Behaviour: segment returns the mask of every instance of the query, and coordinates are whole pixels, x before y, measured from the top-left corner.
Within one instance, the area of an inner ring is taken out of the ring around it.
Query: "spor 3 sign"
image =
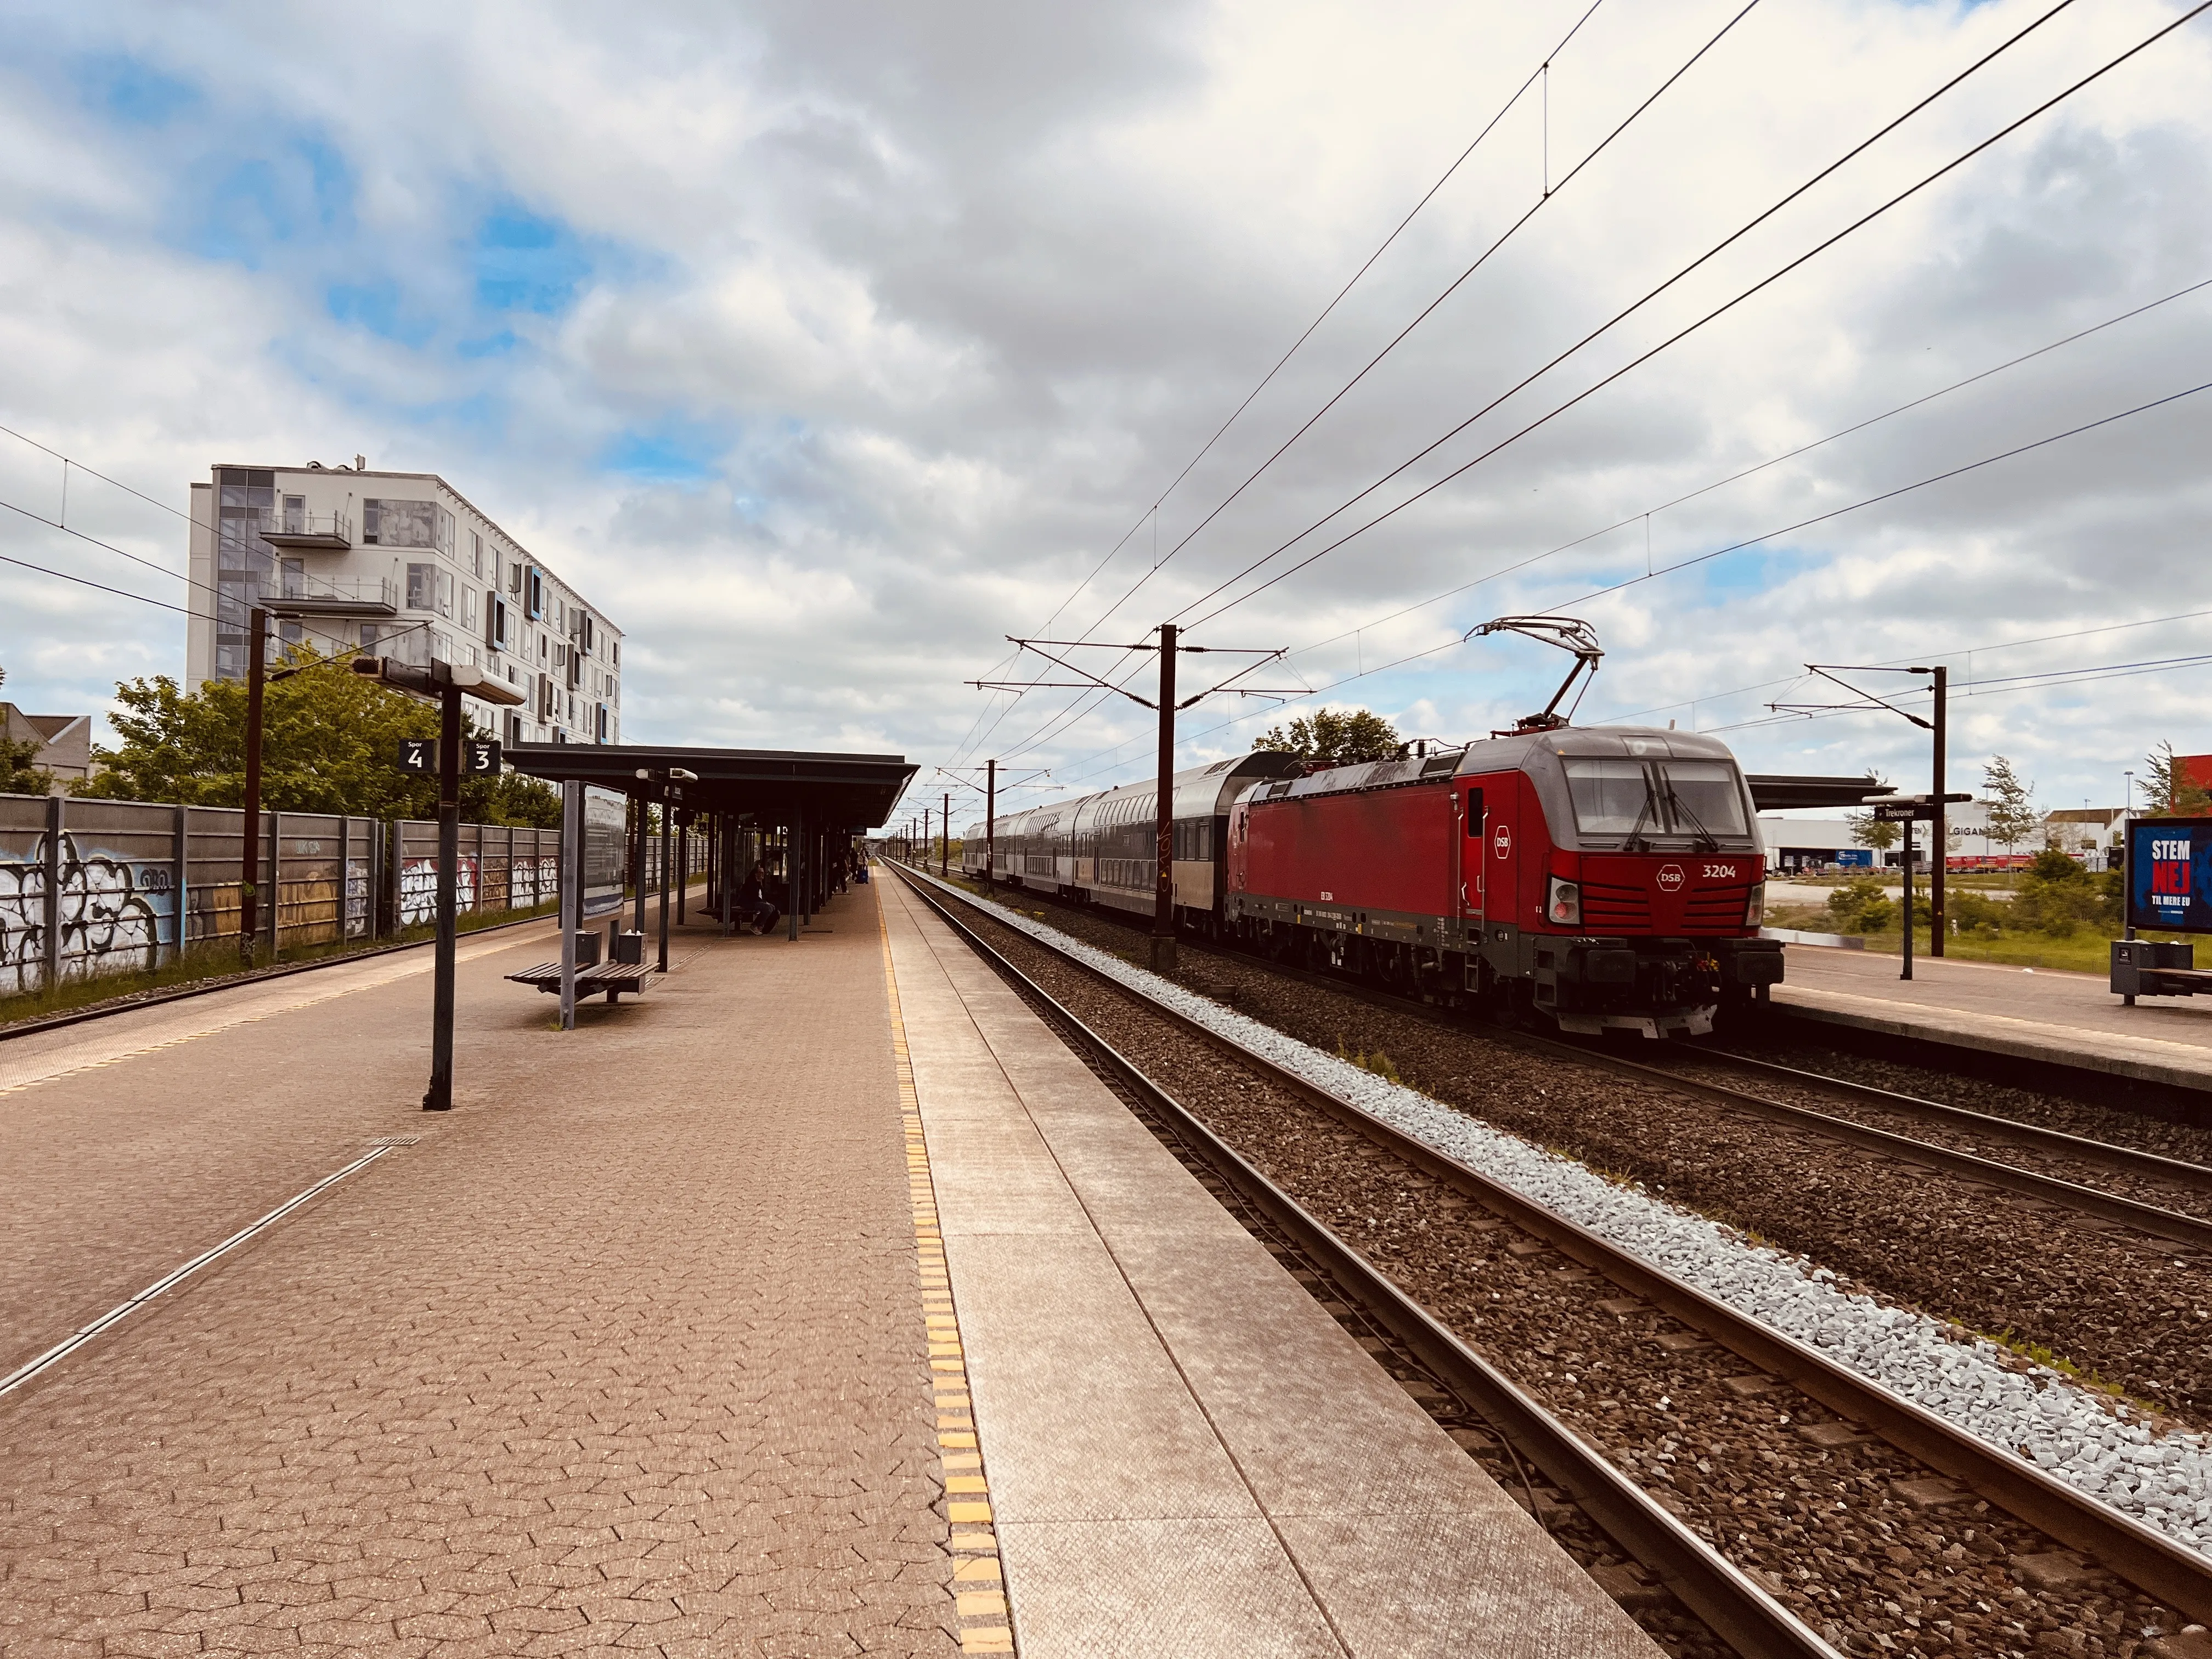
[[[2128,829],[2128,921],[2134,927],[2180,932],[2212,933],[2212,818],[2136,820]]]

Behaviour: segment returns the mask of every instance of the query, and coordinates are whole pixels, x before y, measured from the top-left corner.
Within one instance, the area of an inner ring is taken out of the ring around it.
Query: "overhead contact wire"
[[[1185,617],[1311,536],[1342,513],[1414,465],[1522,391],[1667,292],[2069,7],[2075,0],[2059,0],[2052,7],[1670,276],[1328,514],[1183,607],[1176,615]],[[1662,352],[1891,210],[2198,15],[2212,0],[2201,0],[2196,8],[1794,260],[1553,410],[1299,563],[1188,625],[1194,629],[1345,544]]]

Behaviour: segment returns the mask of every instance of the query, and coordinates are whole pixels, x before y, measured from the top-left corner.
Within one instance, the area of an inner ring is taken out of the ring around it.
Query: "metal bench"
[[[655,969],[644,963],[599,963],[587,967],[578,965],[574,975],[575,993],[579,999],[604,992],[609,1003],[615,1004],[622,994],[641,994]],[[559,994],[562,978],[562,963],[556,960],[505,975],[507,981],[535,986],[539,991]]]

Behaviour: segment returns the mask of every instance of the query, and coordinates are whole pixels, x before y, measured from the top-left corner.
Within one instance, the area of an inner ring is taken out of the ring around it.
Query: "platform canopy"
[[[1866,776],[1842,777],[1808,775],[1746,775],[1756,808],[1761,811],[1861,806],[1895,794],[1894,786]]]
[[[641,745],[528,744],[505,746],[503,758],[518,771],[555,783],[573,780],[606,788],[659,799],[663,778],[673,769],[695,774],[696,781],[679,782],[684,806],[700,811],[751,816],[762,824],[791,824],[803,816],[805,823],[856,832],[886,823],[907,784],[920,768],[901,756]]]

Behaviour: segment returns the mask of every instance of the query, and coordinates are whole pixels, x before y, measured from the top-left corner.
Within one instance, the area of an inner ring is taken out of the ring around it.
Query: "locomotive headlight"
[[[1552,924],[1560,926],[1579,926],[1581,921],[1579,887],[1577,884],[1554,877],[1549,879],[1546,911],[1547,920]]]
[[[1755,927],[1762,925],[1764,911],[1764,882],[1752,884],[1748,894],[1745,922],[1746,927]]]

